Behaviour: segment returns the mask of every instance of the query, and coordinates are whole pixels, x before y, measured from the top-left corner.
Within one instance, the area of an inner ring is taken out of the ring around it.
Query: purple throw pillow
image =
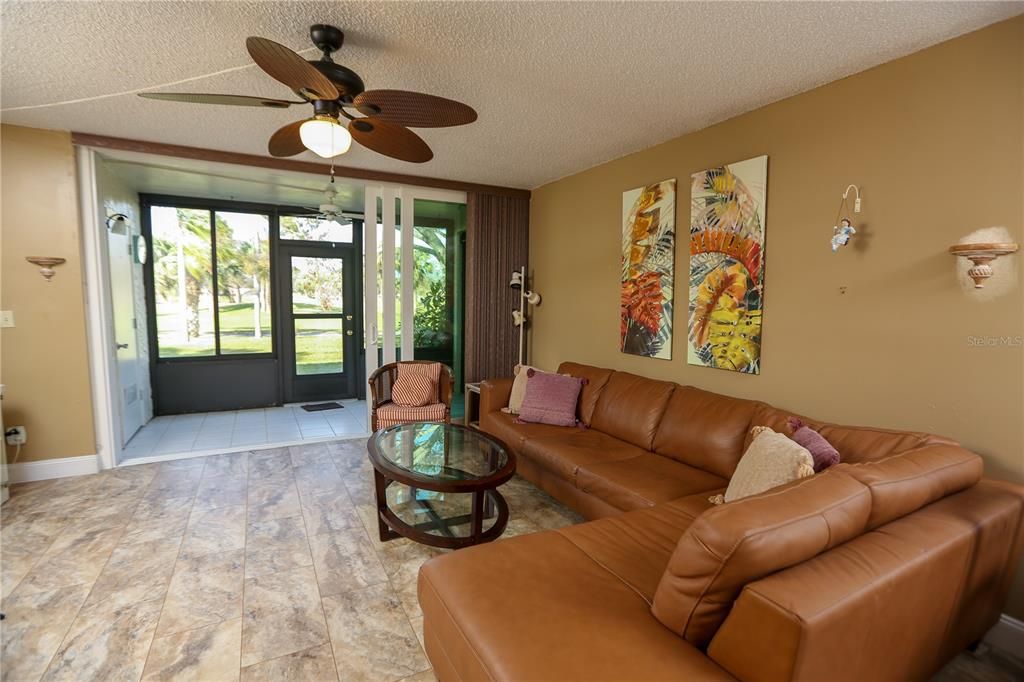
[[[840,462],[840,454],[826,439],[817,432],[807,426],[799,419],[791,416],[786,422],[792,431],[791,439],[809,451],[813,459],[815,473],[820,472],[835,464]]]
[[[524,398],[517,422],[540,423],[561,426],[576,426],[576,406],[585,379],[575,377],[539,372],[530,369],[527,373],[528,379]]]

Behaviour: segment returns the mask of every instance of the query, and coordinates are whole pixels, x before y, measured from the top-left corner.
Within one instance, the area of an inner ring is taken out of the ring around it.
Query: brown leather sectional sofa
[[[750,427],[764,424],[782,432],[789,413],[766,404],[590,366],[564,362],[558,371],[588,378],[578,412],[587,429],[517,423],[499,410],[508,402],[511,379],[484,382],[481,392],[481,428],[505,441],[518,456],[518,472],[593,522],[513,538],[440,556],[424,564],[418,577],[426,650],[439,680],[749,680],[870,681],[927,679],[960,650],[981,638],[1000,616],[1024,538],[1024,487],[982,478],[981,458],[949,440],[928,434],[839,426],[802,418],[841,451],[842,463],[814,476],[753,497],[714,507],[707,496],[723,490],[746,446]]]

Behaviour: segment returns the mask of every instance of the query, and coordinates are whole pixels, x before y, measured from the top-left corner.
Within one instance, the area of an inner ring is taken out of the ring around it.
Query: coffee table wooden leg
[[[375,469],[374,471],[377,517],[379,537],[382,542],[400,537],[399,533],[395,532],[387,525],[383,519],[383,512],[386,508],[387,502],[387,490],[388,481],[380,472]]]
[[[478,538],[482,534],[484,515],[484,500],[486,496],[486,491],[477,491],[472,494],[471,529],[471,537]]]

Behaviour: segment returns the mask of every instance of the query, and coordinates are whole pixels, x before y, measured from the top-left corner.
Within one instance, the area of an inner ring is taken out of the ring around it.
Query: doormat
[[[309,412],[315,412],[336,409],[343,409],[344,406],[336,402],[327,402],[323,403],[301,405],[302,409]]]

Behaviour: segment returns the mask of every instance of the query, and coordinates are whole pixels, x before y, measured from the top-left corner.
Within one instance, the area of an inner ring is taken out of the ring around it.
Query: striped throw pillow
[[[441,367],[440,363],[418,364],[407,364],[403,363],[398,365],[398,374],[391,392],[392,401],[399,406],[412,407],[418,407],[438,402],[438,384],[440,379]]]

